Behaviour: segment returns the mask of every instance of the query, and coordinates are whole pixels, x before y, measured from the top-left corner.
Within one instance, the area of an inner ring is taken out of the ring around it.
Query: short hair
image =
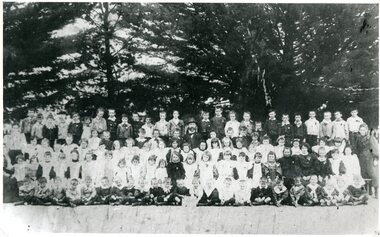
[[[139,131],[141,134],[146,134],[146,130],[144,128],[140,128]]]
[[[289,117],[289,114],[288,113],[284,113],[283,112],[282,117],[287,116]]]
[[[97,109],[97,114],[100,112],[104,112],[104,108],[100,107]]]
[[[254,158],[259,157],[263,158],[262,157],[262,153],[258,152],[256,152],[254,156]]]
[[[262,138],[263,142],[265,140],[270,140],[270,137],[266,135],[265,134]]]
[[[268,114],[272,113],[272,112],[276,113],[277,112],[273,109],[270,109],[268,112]]]
[[[246,156],[245,152],[240,152],[239,155],[239,157],[246,157],[247,155]]]
[[[334,114],[337,113],[342,114],[342,112],[340,110],[336,110],[334,113]]]
[[[47,183],[47,181],[46,177],[40,177],[38,180],[39,183]]]
[[[301,116],[302,117],[300,113],[298,112],[297,112],[293,115],[296,117],[297,116]]]
[[[302,148],[302,147],[306,147],[309,152],[310,148],[310,145],[309,144],[305,142],[306,143],[302,143],[301,146],[301,150]]]
[[[148,158],[148,160],[152,160],[156,161],[157,160],[157,156],[153,154],[154,155],[150,155]]]
[[[140,158],[139,155],[134,155],[132,159],[131,158],[131,162],[136,161],[140,162]]]
[[[229,115],[234,114],[236,115],[236,112],[233,110],[232,109],[229,113]]]
[[[310,110],[309,113],[313,112],[316,113],[316,111],[314,110]]]
[[[247,111],[244,111],[243,114],[247,114],[251,116],[251,112]]]
[[[331,112],[329,111],[324,111],[324,114],[331,114]]]
[[[123,118],[127,118],[128,120],[128,115],[124,113],[123,113],[121,117]]]
[[[268,179],[264,176],[263,175],[260,179],[260,181],[267,181]]]

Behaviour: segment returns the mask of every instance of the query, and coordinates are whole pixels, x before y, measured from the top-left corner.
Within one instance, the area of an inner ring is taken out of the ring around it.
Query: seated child
[[[183,179],[179,179],[178,178],[176,187],[174,187],[173,191],[173,195],[175,203],[175,205],[182,205],[182,199],[186,197],[186,196],[190,196],[190,190],[185,186],[185,182]]]
[[[197,205],[200,206],[212,206],[220,204],[221,200],[219,198],[219,193],[214,183],[214,179],[208,179],[205,184],[203,189],[203,193]]]
[[[78,187],[78,179],[74,178],[70,180],[69,186],[66,190],[66,201],[71,207],[75,207],[82,204],[80,191]]]
[[[273,197],[272,190],[268,185],[268,181],[266,177],[261,177],[260,179],[260,183],[259,187],[255,188],[252,189],[251,194],[251,199],[252,204],[261,205],[265,205],[269,204],[272,200]]]
[[[13,175],[16,179],[19,186],[21,185],[27,173],[27,164],[24,159],[24,157],[21,153],[20,155],[17,155],[15,159],[16,160],[16,164],[13,165],[13,171],[14,171]]]
[[[151,180],[156,177],[155,176],[157,166],[156,162],[157,158],[157,156],[153,154],[148,157],[148,160],[145,165],[145,179],[149,186],[151,185]]]
[[[100,186],[96,188],[96,195],[95,199],[94,204],[109,204],[109,200],[111,195],[111,187],[109,183],[109,179],[106,177],[104,177],[101,179]]]
[[[354,175],[353,178],[353,182],[352,184],[348,186],[347,190],[349,191],[349,198],[350,196],[349,202],[352,202],[354,206],[355,205],[362,204],[367,204],[368,198],[366,191],[363,185],[363,179],[358,175]]]
[[[293,206],[297,207],[300,205],[311,205],[312,203],[312,202],[308,196],[306,189],[302,184],[302,178],[298,176],[294,180],[294,184],[290,190],[290,194],[292,205],[295,205]]]
[[[84,185],[81,188],[81,198],[84,205],[92,205],[95,200],[96,194],[96,190],[94,186],[93,180],[92,180],[91,176],[86,176],[84,181]]]
[[[219,192],[219,197],[221,201],[221,204],[224,206],[234,205],[235,201],[235,197],[234,196],[235,190],[232,184],[232,178],[230,177],[226,177],[224,180],[223,185],[220,187]]]
[[[276,182],[281,176],[282,172],[280,164],[276,162],[276,157],[275,152],[271,151],[268,153],[267,162],[265,165],[265,175],[268,179],[268,185],[272,187],[276,184]]]
[[[149,201],[153,204],[155,204],[159,202],[163,202],[164,192],[163,188],[159,186],[158,181],[156,178],[153,178],[151,181],[151,188],[149,190],[149,196],[151,200]]]
[[[335,183],[333,179],[328,179],[326,182],[325,186],[323,188],[323,196],[321,200],[320,199],[321,206],[326,206],[337,205],[339,193],[338,192],[335,188]]]
[[[63,207],[65,200],[65,194],[66,192],[65,187],[62,182],[62,178],[58,176],[54,178],[52,183],[51,184],[51,200],[52,204],[57,205],[62,205]]]
[[[156,204],[160,205],[173,205],[174,203],[174,199],[173,195],[174,187],[173,188],[171,180],[170,178],[166,178],[162,187],[164,191],[164,195],[162,200],[159,200],[161,201]]]
[[[239,182],[239,188],[235,190],[234,197],[235,195],[235,205],[240,206],[250,206],[250,201],[251,191],[249,188],[245,179],[240,179]]]
[[[158,165],[155,172],[155,178],[159,181],[164,182],[164,181],[168,176],[166,167],[167,165],[167,161],[164,159],[162,159],[158,161]]]
[[[34,193],[33,204],[38,205],[49,205],[51,204],[51,200],[50,195],[51,195],[51,191],[47,184],[47,180],[45,177],[41,177],[38,181],[38,184]]]
[[[181,163],[182,157],[182,155],[178,152],[174,151],[171,155],[170,159],[167,166],[167,170],[168,176],[171,180],[174,185],[176,184],[176,180],[185,178],[185,170],[183,164]]]
[[[337,200],[338,204],[346,205],[349,204],[349,198],[350,200],[349,192],[347,188],[348,187],[346,183],[346,181],[344,177],[339,177],[336,179],[337,185],[336,189],[338,193]]]
[[[306,186],[306,190],[308,193],[311,199],[312,203],[312,205],[319,205],[321,200],[323,196],[323,189],[318,183],[318,179],[317,175],[311,175],[310,179],[310,183]]]
[[[132,203],[133,206],[140,205],[149,205],[151,200],[150,199],[149,197],[147,188],[145,184],[145,181],[142,177],[138,182],[137,188],[136,186],[134,195],[135,201],[136,202]]]
[[[331,165],[329,161],[327,160],[326,155],[326,151],[324,147],[320,147],[318,150],[318,156],[316,160],[315,159],[314,169],[315,173],[318,177],[320,183],[323,184],[326,178],[329,178],[332,174]]]
[[[122,179],[120,177],[116,177],[114,183],[114,184],[111,189],[110,204],[111,205],[119,205],[124,202],[125,197],[124,194],[124,188]]]
[[[49,180],[55,177],[56,175],[55,171],[54,170],[54,164],[52,161],[52,154],[50,151],[46,151],[48,152],[45,152],[43,158],[43,162],[40,162],[38,167],[37,169],[36,178],[38,179],[42,177],[44,177],[48,179]]]
[[[185,159],[183,165],[185,172],[185,180],[184,178],[185,186],[189,188],[190,188],[192,184],[193,179],[198,175],[198,165],[196,164],[194,155],[191,153],[184,157]]]
[[[248,157],[245,152],[240,152],[238,155],[238,160],[235,165],[233,173],[238,175],[234,178],[236,179],[244,179],[244,181],[247,177],[248,171],[251,167],[253,165],[248,162]]]
[[[265,176],[265,167],[263,163],[261,162],[262,156],[262,154],[258,152],[256,152],[254,156],[254,163],[253,161],[252,166],[247,172],[247,176],[251,181],[251,187],[254,188],[258,187],[260,184],[260,178],[263,176]]]
[[[279,207],[283,205],[287,205],[290,204],[290,200],[289,193],[288,189],[285,187],[284,182],[282,179],[278,179],[273,189],[273,201],[276,206]]]
[[[23,184],[19,187],[19,196],[21,200],[20,202],[15,204],[16,205],[23,205],[21,204],[27,205],[32,203],[35,190],[35,186],[31,177],[27,175],[28,176],[25,176]]]
[[[124,201],[120,204],[130,205],[135,202],[135,200],[134,193],[135,195],[134,181],[132,177],[130,175],[124,188],[124,197],[125,195]]]
[[[195,177],[192,182],[192,186],[190,188],[190,195],[193,197],[197,198],[198,202],[199,201],[203,194],[203,189],[200,183],[200,179],[196,177]]]

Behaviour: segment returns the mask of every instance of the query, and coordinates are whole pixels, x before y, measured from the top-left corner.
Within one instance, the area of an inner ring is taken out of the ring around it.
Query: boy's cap
[[[128,118],[128,115],[124,113],[122,114],[122,118]]]
[[[197,123],[195,119],[192,117],[188,119],[187,124],[194,123],[196,124]]]

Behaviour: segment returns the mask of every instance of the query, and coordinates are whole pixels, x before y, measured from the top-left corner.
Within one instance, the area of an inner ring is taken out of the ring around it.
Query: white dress
[[[186,175],[184,182],[185,180],[185,185],[188,189],[189,188],[192,186],[192,182],[194,178],[195,173],[197,169],[197,164],[195,163],[190,164],[190,165],[185,162],[184,161],[183,165],[185,172],[185,177]]]
[[[199,172],[200,178],[200,182],[203,188],[206,183],[206,181],[210,179],[214,179],[214,175],[213,170],[214,172],[214,167],[213,163],[209,162],[200,161],[199,166],[200,174]]]

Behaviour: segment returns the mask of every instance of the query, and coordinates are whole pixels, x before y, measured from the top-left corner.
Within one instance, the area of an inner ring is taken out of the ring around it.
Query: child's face
[[[81,145],[82,150],[83,149],[87,148],[88,145],[87,142],[82,142]]]
[[[153,187],[158,187],[158,183],[157,179],[153,179],[152,178],[151,183]]]
[[[101,185],[104,187],[108,186],[109,181],[107,180],[109,179],[102,179],[101,181]]]
[[[158,145],[160,149],[161,149],[165,148],[165,143],[161,141],[160,141]]]
[[[227,137],[232,137],[233,133],[233,129],[228,129],[227,132],[226,136],[227,134]]]
[[[269,140],[268,139],[264,139],[262,143],[264,144],[262,145],[269,145]]]
[[[299,145],[300,145],[298,141],[294,141],[296,142],[293,142],[293,147],[297,147],[298,149]]]
[[[66,140],[66,144],[69,144],[67,145],[72,144],[73,140],[74,139],[70,136],[67,136],[65,140]]]
[[[183,149],[183,151],[187,153],[188,152],[190,151],[190,147],[188,146],[184,146]]]
[[[223,144],[225,147],[229,147],[230,145],[230,141],[229,140],[225,140],[224,139]],[[231,133],[231,135],[232,135],[232,134]]]
[[[331,113],[324,113],[324,119],[326,120],[330,120],[331,118]]]
[[[24,162],[25,161],[21,158],[20,158],[18,159],[17,160],[17,164],[23,164]]]
[[[273,154],[269,154],[267,159],[268,163],[274,163],[275,161],[275,156]]]
[[[194,157],[192,156],[188,156],[186,160],[187,164],[193,164],[195,161]]]
[[[296,121],[301,121],[301,119],[302,119],[300,115],[296,115],[295,118]]]
[[[110,138],[110,133],[106,132],[103,133],[103,137],[105,140],[109,140]]]
[[[115,182],[116,186],[120,187],[121,185],[122,187],[122,183],[121,179],[116,179]]]
[[[112,153],[107,153],[105,156],[106,159],[108,160],[112,159],[113,155],[112,157]]]
[[[192,184],[194,188],[195,186],[195,188],[199,187],[199,181],[197,180],[193,180]]]
[[[180,188],[184,187],[184,181],[182,180],[178,180],[177,182],[177,186]]]
[[[122,117],[122,123],[126,124],[127,122],[128,124],[128,117]]]
[[[39,163],[37,161],[37,158],[33,157],[30,159],[30,163],[33,164]]]
[[[98,132],[95,130],[91,132],[91,136],[94,137],[98,137]]]
[[[151,123],[151,118],[147,117],[145,120],[145,121],[147,124]]]
[[[211,143],[212,148],[218,148],[218,146],[219,146],[217,142],[212,142],[214,143]]]
[[[358,111],[357,110],[353,110],[352,112],[351,110],[351,114],[354,118],[355,117],[358,115]]]
[[[284,157],[290,157],[291,153],[292,152],[288,149],[286,149],[283,151]]]
[[[109,110],[108,114],[109,112],[109,117],[115,117],[116,113],[114,110]]]
[[[335,114],[334,112],[334,116],[336,119],[340,119],[342,116],[340,112],[336,112]]]
[[[30,118],[34,117],[34,111],[28,111],[27,116]]]
[[[51,155],[45,155],[45,162],[48,163],[51,161]]]
[[[209,118],[209,113],[203,113],[202,117],[204,121],[205,120],[208,120]]]
[[[272,112],[269,113],[269,117],[272,118],[274,118],[276,115],[276,113],[272,111]]]
[[[206,162],[210,160],[210,157],[206,154],[205,154],[202,156],[202,160]]]
[[[352,153],[352,151],[350,147],[346,147],[345,152],[346,155],[351,155]]]
[[[40,182],[39,185],[41,188],[45,188],[47,184],[46,182]]]
[[[165,168],[165,163],[164,162],[160,162],[160,168]]]
[[[301,179],[297,178],[294,180],[294,185],[296,186],[300,186],[301,184]]]
[[[159,116],[161,120],[167,119],[166,118],[166,113],[160,113]]]
[[[62,145],[58,143],[55,143],[54,145],[54,149],[55,151],[59,151],[61,149]]]
[[[31,139],[31,144],[34,146],[38,145],[37,144],[37,140],[35,137],[32,141]]]
[[[239,161],[241,162],[245,162],[246,161],[246,157],[242,155],[240,156],[239,157]]]
[[[77,188],[78,184],[78,182],[76,181],[72,181],[71,180],[70,185],[71,190],[75,190]]]
[[[311,118],[315,118],[316,115],[314,111],[310,111],[312,112],[309,112],[309,117]]]
[[[92,161],[92,155],[90,154],[86,154],[85,159],[87,161]]]
[[[178,163],[180,160],[179,156],[175,155],[173,155],[172,158],[172,162],[174,163]]]
[[[240,136],[243,137],[247,136],[247,131],[245,130],[240,130],[239,133]]]
[[[284,146],[285,144],[285,140],[282,139],[278,141],[278,143],[280,146]]]
[[[311,176],[310,181],[310,183],[314,185],[317,184],[318,180],[317,176]]]
[[[257,164],[261,163],[261,157],[262,159],[261,155],[256,155],[254,159],[255,163]]]
[[[238,141],[237,143],[236,141],[236,147],[240,149],[240,148],[244,147],[243,146],[242,142]]]
[[[78,160],[78,154],[74,152],[73,151],[70,155],[72,160]]]
[[[174,131],[173,136],[177,138],[180,137],[180,132],[178,131]]]
[[[206,143],[202,142],[201,144],[200,142],[199,149],[201,150],[205,150],[206,148]]]
[[[139,162],[137,159],[134,159],[132,162],[133,165],[136,166],[140,163]]]
[[[231,181],[230,179],[226,179],[224,182],[224,183],[226,187],[230,187],[232,182]]]
[[[174,111],[173,113],[173,117],[176,118],[180,117],[179,116],[179,112],[178,111]]]
[[[212,139],[217,137],[215,132],[213,131],[214,132],[210,132],[210,138]]]
[[[367,133],[367,129],[365,127],[361,127],[359,130],[359,133],[363,136],[365,136]]]
[[[335,152],[331,154],[333,159],[335,160],[339,158],[339,154]]]
[[[307,154],[308,152],[308,148],[306,146],[302,146],[301,150],[303,154]]]
[[[216,108],[215,113],[217,116],[221,116],[222,112],[222,110],[221,109],[217,109]]]
[[[243,116],[244,121],[249,121],[250,119],[250,115],[248,113],[244,113]]]
[[[149,159],[148,162],[149,165],[151,166],[155,165],[156,161],[153,159]]]
[[[157,130],[153,132],[153,136],[156,138],[160,137],[159,136],[159,130],[158,132]]]
[[[261,179],[260,182],[260,186],[262,187],[266,187],[267,185],[267,181],[265,179]]]
[[[132,119],[135,121],[139,121],[139,115],[137,114],[132,114]]]
[[[259,130],[262,128],[262,123],[255,123],[255,127],[258,131]]]
[[[87,187],[91,185],[92,181],[92,179],[88,178],[86,180],[85,178],[85,183]]]
[[[104,116],[104,112],[103,111],[99,111],[97,114],[98,117],[101,118]]]
[[[321,149],[321,151],[320,149],[318,153],[320,157],[325,157],[326,153],[327,152],[323,149]]]
[[[289,116],[282,116],[282,121],[287,122],[289,121]]]
[[[230,120],[233,121],[236,119],[236,115],[232,113],[231,115],[230,113]]]
[[[277,185],[279,189],[283,189],[284,185],[283,182],[279,182]]]
[[[231,159],[231,154],[227,153],[228,154],[224,154],[224,159],[228,161]]]
[[[178,143],[176,142],[172,142],[172,148],[174,148],[174,149],[178,147]]]

